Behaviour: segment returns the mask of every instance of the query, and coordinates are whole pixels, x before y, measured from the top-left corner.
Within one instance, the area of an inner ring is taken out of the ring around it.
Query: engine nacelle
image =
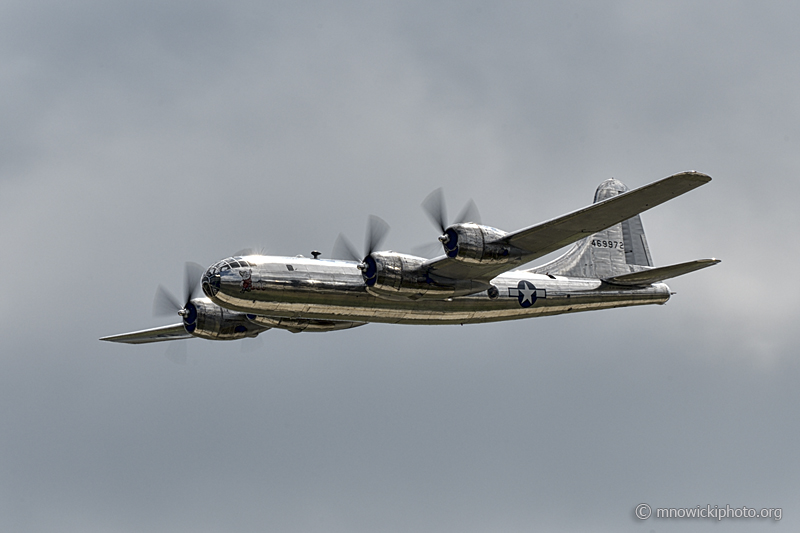
[[[446,229],[444,234],[438,239],[442,242],[446,256],[467,263],[492,263],[501,264],[515,261],[522,255],[523,251],[504,242],[507,233],[498,229],[471,223],[453,224]]]
[[[367,290],[371,294],[383,299],[401,301],[425,299],[434,300],[442,300],[450,297],[474,293],[488,288],[487,284],[470,280],[460,280],[456,281],[444,280],[437,281],[428,276],[427,268],[423,268],[426,259],[414,256],[390,252],[374,252],[364,259],[362,270]]]
[[[253,323],[247,319],[245,314],[228,310],[217,305],[207,298],[195,298],[188,303],[185,309],[186,313],[183,320],[186,331],[194,336],[211,340],[234,340],[249,337],[254,337],[270,328]]]

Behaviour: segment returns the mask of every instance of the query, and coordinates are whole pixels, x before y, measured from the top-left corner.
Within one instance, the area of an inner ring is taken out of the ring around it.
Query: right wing
[[[109,336],[101,338],[99,340],[132,344],[140,344],[164,341],[187,339],[194,337],[185,330],[183,323],[173,325],[158,327],[134,332]]]
[[[615,196],[551,220],[510,233],[505,237],[504,242],[524,251],[519,261],[501,264],[491,263],[467,263],[443,256],[425,262],[434,276],[452,280],[475,280],[487,282],[499,274],[517,267],[630,218],[711,181],[711,177],[703,173],[690,171],[676,174],[644,186]]]
[[[630,218],[711,181],[711,176],[691,171],[673,175],[650,184],[618,195],[584,208],[543,223],[511,233],[506,239],[512,245],[532,252],[537,258]]]

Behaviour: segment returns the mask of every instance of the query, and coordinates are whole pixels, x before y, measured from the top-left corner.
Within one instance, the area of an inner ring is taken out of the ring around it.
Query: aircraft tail
[[[530,270],[531,272],[572,277],[604,279],[650,269],[653,265],[640,215],[635,216],[575,243],[564,255],[548,263]],[[597,188],[594,199],[595,203],[620,194],[629,190],[622,182],[614,179],[607,179]]]

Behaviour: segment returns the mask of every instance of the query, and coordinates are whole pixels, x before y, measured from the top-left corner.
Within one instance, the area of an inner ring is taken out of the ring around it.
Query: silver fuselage
[[[473,294],[440,300],[388,300],[369,293],[356,262],[295,257],[247,256],[247,267],[230,267],[219,271],[219,290],[208,295],[214,303],[228,309],[254,315],[276,317],[407,324],[462,324],[509,320],[591,310],[596,310],[627,306],[665,303],[670,297],[669,288],[663,282],[640,288],[617,287],[597,279],[571,278],[538,274],[526,271],[512,271],[499,275],[491,281],[492,289]]]

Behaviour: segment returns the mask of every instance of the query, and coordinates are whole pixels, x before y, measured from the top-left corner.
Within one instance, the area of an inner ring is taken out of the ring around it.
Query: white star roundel
[[[524,280],[518,282],[517,290],[518,294],[517,295],[518,301],[521,307],[527,308],[533,305],[536,301],[538,297],[545,297],[545,290],[537,290],[533,284]]]

